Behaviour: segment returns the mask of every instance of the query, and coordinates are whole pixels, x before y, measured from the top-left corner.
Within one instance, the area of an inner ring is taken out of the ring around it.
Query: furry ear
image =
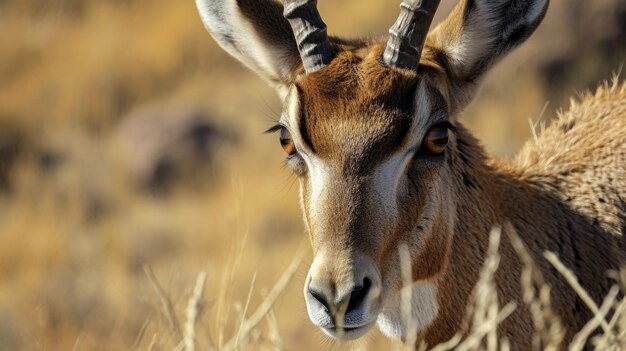
[[[500,59],[523,42],[532,34],[544,17],[550,0],[461,0],[447,18],[429,34],[426,46],[431,57],[447,70],[452,88],[451,99],[458,100],[452,110],[458,111],[471,101],[480,80],[489,69]]]
[[[196,5],[206,28],[221,47],[259,75],[280,90],[294,79],[294,72],[301,65],[301,61],[293,33],[288,21],[283,16],[283,6],[278,2],[271,0],[196,0]]]

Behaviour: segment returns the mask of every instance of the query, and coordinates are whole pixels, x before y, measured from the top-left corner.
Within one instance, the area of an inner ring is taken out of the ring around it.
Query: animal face
[[[456,115],[471,99],[484,72],[502,56],[529,36],[542,18],[547,5],[547,0],[461,1],[448,18],[427,36],[428,29],[439,1],[404,2],[399,20],[392,28],[389,42],[360,40],[348,41],[328,37],[314,0],[285,1],[285,7],[271,0],[197,0],[198,7],[208,30],[223,48],[258,73],[276,88],[283,101],[283,111],[278,125],[271,129],[279,134],[280,143],[287,155],[287,163],[299,179],[301,205],[314,256],[305,284],[304,292],[310,319],[327,334],[344,340],[360,337],[377,323],[383,332],[394,337],[407,336],[400,310],[400,291],[403,285],[399,248],[408,248],[413,297],[411,309],[419,328],[424,328],[438,316],[436,278],[445,271],[456,218],[456,203],[452,183],[456,177],[455,165],[458,161]]]
[[[389,297],[397,295],[401,286],[398,244],[405,243],[411,248],[420,264],[415,273],[414,279],[431,279],[444,265],[451,234],[452,212],[444,181],[449,170],[446,150],[453,133],[444,99],[428,78],[387,68],[379,61],[380,48],[375,48],[362,59],[351,52],[344,52],[323,71],[304,77],[289,89],[278,128],[281,142],[287,153],[287,163],[299,177],[301,204],[315,257],[305,284],[305,293],[309,314],[314,323],[333,336],[338,336],[341,331],[330,316],[345,314],[342,338],[358,337],[375,324]],[[449,216],[435,216],[445,211]]]

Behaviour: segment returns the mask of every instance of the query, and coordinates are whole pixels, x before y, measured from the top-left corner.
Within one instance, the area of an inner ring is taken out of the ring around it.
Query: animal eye
[[[290,156],[295,154],[296,152],[296,148],[293,140],[289,132],[286,128],[281,128],[280,131],[279,137],[280,143],[285,152]]]
[[[438,155],[442,154],[445,150],[448,143],[449,137],[449,128],[444,125],[442,126],[436,126],[430,129],[423,141],[423,150],[428,153]]]

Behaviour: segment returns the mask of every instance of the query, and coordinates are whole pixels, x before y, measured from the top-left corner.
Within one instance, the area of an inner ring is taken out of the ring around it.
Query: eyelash
[[[286,128],[284,125],[280,124],[277,124],[273,126],[265,131],[264,134],[271,134],[279,132],[281,129]]]

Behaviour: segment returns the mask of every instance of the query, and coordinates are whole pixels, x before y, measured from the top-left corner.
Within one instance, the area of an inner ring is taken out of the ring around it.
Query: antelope
[[[462,324],[464,312],[486,255],[491,227],[508,222],[527,246],[552,289],[553,305],[567,328],[566,337],[570,339],[593,315],[542,255],[545,250],[556,252],[564,264],[572,269],[597,304],[612,285],[605,272],[619,268],[625,259],[626,199],[626,84],[605,85],[582,99],[554,121],[538,139],[529,141],[514,160],[489,159],[481,145],[459,121],[459,115],[474,97],[487,70],[532,34],[546,14],[549,0],[461,0],[444,21],[428,32],[440,0],[405,0],[387,40],[369,39],[346,40],[328,35],[315,0],[284,0],[284,4],[271,0],[195,0],[204,25],[220,46],[275,87],[284,107],[278,124],[269,131],[277,132],[289,166],[299,179],[301,208],[314,255],[305,283],[304,292],[309,317],[324,333],[339,339],[358,339],[376,326],[388,337],[407,340],[409,331],[401,311],[402,278],[399,245],[408,246],[412,275],[410,312],[417,325],[417,340],[433,346],[454,336]],[[496,278],[498,296],[503,301],[517,301],[519,307],[498,329],[518,349],[530,349],[533,322],[522,298],[519,283],[522,265],[506,235],[499,250],[502,258]]]

